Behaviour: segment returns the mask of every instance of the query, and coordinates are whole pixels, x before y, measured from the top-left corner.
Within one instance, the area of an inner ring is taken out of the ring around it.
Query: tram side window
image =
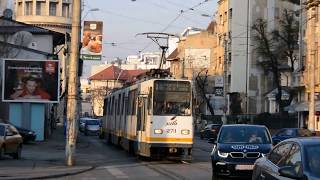
[[[131,103],[133,103],[132,110],[132,115],[136,115],[136,109],[137,101],[138,91],[136,90],[134,90],[133,96],[134,94],[133,98],[133,102]]]
[[[121,101],[121,94],[119,94],[118,97],[118,102],[117,111],[117,115],[121,114],[120,113]]]
[[[147,110],[148,108],[147,112],[148,110],[148,115],[151,115],[152,113],[152,87],[149,88],[148,101]]]
[[[112,99],[108,98],[108,115],[111,115],[111,100]]]
[[[130,91],[129,94],[129,100],[127,110],[127,115],[131,115],[132,113],[133,100],[134,96],[133,98],[134,94],[133,96],[134,92],[132,91]]]
[[[122,96],[122,103],[121,114],[124,115],[124,114],[125,110],[124,112],[125,106],[125,93],[123,93]]]
[[[107,113],[108,101],[106,98],[104,101],[103,114],[104,116],[108,114]]]
[[[115,114],[114,113],[114,109],[115,101],[114,97],[112,97],[112,101],[111,105],[112,103],[111,108],[111,115]]]

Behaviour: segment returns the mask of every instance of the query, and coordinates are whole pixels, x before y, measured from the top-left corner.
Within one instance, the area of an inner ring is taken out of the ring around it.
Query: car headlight
[[[190,134],[190,130],[184,129],[185,130],[181,130],[181,134],[185,135],[189,135]]]
[[[213,145],[213,148],[211,152],[211,156],[213,156],[216,150],[216,145]]]
[[[268,154],[261,153],[262,158],[263,157],[266,157],[267,155]]]
[[[155,129],[154,132],[154,134],[162,134],[163,132],[163,130],[161,129]]]
[[[35,133],[31,131],[29,131],[28,134],[30,134],[30,135]]]
[[[228,153],[224,152],[222,152],[218,150],[218,156],[223,158],[227,158],[228,157]]]

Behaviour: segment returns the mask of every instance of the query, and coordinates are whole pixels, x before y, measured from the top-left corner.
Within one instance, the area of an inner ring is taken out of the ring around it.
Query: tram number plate
[[[235,168],[237,170],[253,170],[254,165],[236,165]]]
[[[169,134],[171,134],[176,133],[176,129],[166,129],[166,133]]]

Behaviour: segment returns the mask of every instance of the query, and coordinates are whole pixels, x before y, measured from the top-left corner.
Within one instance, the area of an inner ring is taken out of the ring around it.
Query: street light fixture
[[[101,10],[98,8],[91,8],[93,9],[89,9],[85,15],[84,15],[82,19],[85,19],[86,17],[89,13],[89,12],[93,12]]]

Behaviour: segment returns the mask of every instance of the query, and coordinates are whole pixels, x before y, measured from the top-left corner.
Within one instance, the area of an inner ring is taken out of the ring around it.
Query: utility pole
[[[309,89],[309,110],[308,123],[308,127],[311,131],[315,130],[315,79],[314,74],[315,66],[314,68],[316,57],[317,56],[315,52],[317,52],[316,49],[317,47],[315,42],[314,39],[316,37],[315,32],[316,20],[316,16],[317,16],[315,8],[319,8],[318,7],[314,7],[309,9],[308,9],[311,19],[311,20],[308,27],[309,31],[308,42],[310,47],[308,51],[309,51],[308,61],[308,65],[309,85],[308,83]]]
[[[249,90],[249,80],[248,82],[249,74],[249,42],[249,16],[250,0],[247,0],[247,9],[246,26],[246,73],[245,78],[246,76],[245,84],[246,88],[245,86],[245,107],[246,117],[249,113],[249,94],[248,96]]]
[[[71,38],[71,53],[69,67],[69,75],[67,108],[67,117],[66,146],[65,150],[66,160],[66,166],[74,166],[74,158],[76,146],[76,119],[77,115],[78,85],[78,69],[79,51],[79,47],[81,27],[81,0],[74,0],[73,3],[72,25]]]

